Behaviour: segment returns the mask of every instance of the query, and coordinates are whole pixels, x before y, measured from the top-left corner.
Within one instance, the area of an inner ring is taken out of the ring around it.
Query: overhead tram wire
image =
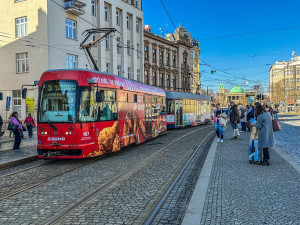
[[[300,26],[295,26],[291,27],[281,28],[265,30],[249,32],[236,34],[222,35],[223,36],[210,37],[198,39],[201,40],[207,40],[218,39],[230,37],[241,36],[256,34],[261,33],[271,32],[287,30],[294,29],[299,29],[300,27]]]

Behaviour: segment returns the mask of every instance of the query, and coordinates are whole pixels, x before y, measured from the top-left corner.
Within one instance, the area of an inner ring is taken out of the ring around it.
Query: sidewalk
[[[299,224],[300,218],[300,164],[295,161],[286,153],[276,146],[270,150],[270,167],[250,164],[248,160],[248,146],[250,133],[242,133],[237,141],[231,141],[232,129],[228,128],[225,132],[224,139],[224,143],[213,143],[190,202],[182,224],[289,224]]]
[[[9,137],[9,131],[4,137],[3,135],[0,139],[0,169],[2,169],[8,167],[13,164],[17,164],[23,162],[31,161],[35,159],[37,157],[36,144],[37,146],[36,129],[33,134],[33,138],[28,138],[28,132],[24,132],[24,140],[23,138],[20,146],[21,150],[20,152],[13,152],[14,137],[10,138]]]

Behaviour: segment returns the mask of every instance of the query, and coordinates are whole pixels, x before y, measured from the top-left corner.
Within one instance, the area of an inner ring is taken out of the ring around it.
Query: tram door
[[[151,98],[152,100],[151,96],[147,96],[146,94],[145,99],[145,114],[146,130],[146,135],[147,137],[151,136],[152,132],[151,121],[152,121],[152,117],[151,113],[152,111]]]
[[[175,126],[182,126],[183,124],[183,105],[182,100],[175,100]]]

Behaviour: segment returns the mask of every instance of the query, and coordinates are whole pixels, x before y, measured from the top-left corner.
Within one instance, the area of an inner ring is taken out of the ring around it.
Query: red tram
[[[96,71],[82,70],[52,70],[44,72],[39,82],[38,130],[38,142],[37,149],[39,158],[82,158],[93,157],[121,150],[122,147],[135,143],[138,144],[157,136],[167,130],[166,115],[166,95],[163,89],[158,88],[115,76],[101,73]]]

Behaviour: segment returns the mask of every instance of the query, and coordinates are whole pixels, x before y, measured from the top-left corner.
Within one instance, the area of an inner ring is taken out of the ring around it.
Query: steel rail
[[[14,175],[20,173],[27,171],[31,169],[36,169],[34,168],[40,167],[47,164],[54,162],[54,160],[50,160],[52,161],[46,162],[45,163],[30,167],[22,169],[22,170],[15,171],[10,173],[5,174],[0,176],[0,179],[6,177]]]
[[[167,189],[161,196],[160,198],[154,206],[151,211],[148,215],[143,221],[142,223],[143,225],[147,225],[151,224],[157,214],[166,200],[181,176],[189,165],[192,160],[198,151],[202,146],[203,144],[215,131],[212,131],[203,139],[197,148],[191,155],[187,157],[188,159],[187,161],[177,174],[174,179],[170,182],[170,184]]]
[[[92,191],[79,199],[78,201],[58,215],[56,216],[48,222],[47,221],[46,225],[51,225],[56,223],[63,219],[64,217],[72,211],[80,206],[84,203],[91,199],[100,192],[105,190],[117,183],[122,179],[128,177],[136,171],[146,165],[157,157],[158,157],[159,153],[161,153],[169,147],[178,141],[191,134],[205,129],[211,128],[211,126],[210,126],[202,128],[198,129],[197,129],[186,134],[180,137],[153,153],[149,156],[144,159],[127,170],[118,175],[117,175],[103,185],[96,189],[96,190]]]

